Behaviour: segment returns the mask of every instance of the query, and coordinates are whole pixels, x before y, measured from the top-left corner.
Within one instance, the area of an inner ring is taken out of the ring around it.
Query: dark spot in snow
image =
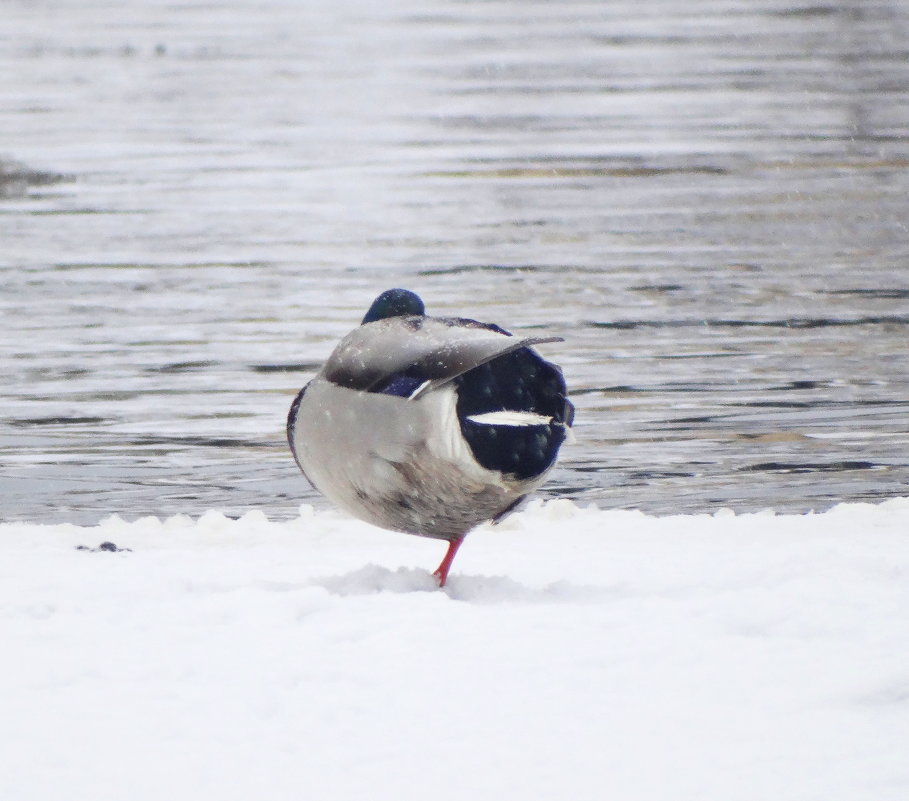
[[[112,542],[106,541],[94,548],[83,545],[76,546],[76,550],[80,550],[94,552],[131,552],[132,549],[128,548],[121,548]]]

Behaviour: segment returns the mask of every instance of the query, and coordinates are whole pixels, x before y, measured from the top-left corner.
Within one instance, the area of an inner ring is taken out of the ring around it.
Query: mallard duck
[[[343,338],[320,371],[297,395],[288,414],[287,436],[295,461],[313,486],[344,511],[379,527],[448,541],[448,551],[434,574],[443,587],[453,560],[467,532],[482,522],[503,518],[546,479],[572,423],[574,410],[560,369],[539,356],[531,347],[562,338],[517,337],[497,326],[469,319],[426,316],[423,300],[409,290],[391,289],[376,297],[358,328]]]

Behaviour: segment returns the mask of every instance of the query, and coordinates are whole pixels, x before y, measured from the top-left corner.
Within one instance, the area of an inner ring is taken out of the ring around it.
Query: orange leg
[[[438,578],[440,587],[444,587],[446,582],[451,565],[458,550],[464,538],[460,537],[449,541],[448,549],[439,567],[432,574]]]

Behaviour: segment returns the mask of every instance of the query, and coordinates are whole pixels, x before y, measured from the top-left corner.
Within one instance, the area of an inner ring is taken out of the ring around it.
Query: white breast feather
[[[505,487],[507,483],[500,472],[487,469],[477,462],[467,442],[463,437],[457,415],[457,395],[452,385],[445,385],[421,397],[417,402],[430,405],[428,419],[433,423],[425,444],[435,456],[458,465],[467,476],[482,483],[490,483]]]

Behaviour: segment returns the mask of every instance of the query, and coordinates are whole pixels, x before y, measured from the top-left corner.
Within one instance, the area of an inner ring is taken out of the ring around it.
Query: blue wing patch
[[[406,374],[397,373],[390,376],[372,391],[404,398],[408,398],[424,383],[426,379],[417,378]]]

